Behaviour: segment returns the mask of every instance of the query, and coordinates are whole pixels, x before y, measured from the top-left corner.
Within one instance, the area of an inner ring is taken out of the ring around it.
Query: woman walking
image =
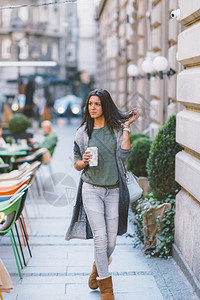
[[[127,158],[131,152],[131,146],[129,137],[130,125],[138,118],[138,114],[135,110],[127,113],[123,113],[118,110],[108,91],[101,89],[96,89],[89,94],[87,101],[82,123],[77,131],[74,144],[74,154],[75,168],[82,171],[76,202],[70,226],[66,235],[66,239],[77,238],[94,238],[94,246],[95,260],[88,284],[91,289],[96,289],[99,287],[102,300],[110,300],[114,299],[112,279],[108,272],[108,266],[111,261],[111,256],[114,250],[116,243],[116,236],[124,234],[127,230],[127,222],[129,202],[129,195],[124,174],[123,159]],[[98,165],[91,164],[94,158],[87,147],[97,147],[98,151]]]

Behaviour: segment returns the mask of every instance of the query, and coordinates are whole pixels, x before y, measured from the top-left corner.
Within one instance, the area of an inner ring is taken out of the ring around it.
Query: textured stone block
[[[175,242],[177,247],[178,247],[187,263],[196,276],[199,281],[200,279],[200,259],[199,261],[200,253],[200,229],[199,231],[200,225],[200,204],[192,198],[189,194],[182,190],[177,194],[176,201],[175,229]]]
[[[177,115],[177,121],[176,138],[177,142],[181,144],[190,149],[191,149],[200,154],[200,113],[192,111],[185,110],[180,112]]]
[[[200,105],[200,68],[193,68],[195,69],[191,69],[185,70],[179,73],[177,77],[177,100],[181,102],[182,102],[183,106],[185,104],[192,106],[196,106],[199,107]]]
[[[173,114],[177,114],[178,110],[178,104],[174,102],[173,102],[169,104],[167,108],[167,118],[169,118],[169,116]]]
[[[111,61],[110,59],[110,68],[113,69],[111,68],[116,69],[117,67],[117,61],[112,59]]]
[[[155,99],[156,98],[160,99],[161,97],[161,85],[160,87],[161,81],[159,77],[152,77],[150,81],[150,91],[151,97],[152,95]]]
[[[169,11],[171,11],[177,9],[178,5],[178,0],[169,0]]]
[[[144,73],[142,69],[142,64],[144,60],[144,58],[139,58],[137,62],[137,63],[139,70],[140,75],[144,75]]]
[[[132,45],[128,45],[127,48],[127,56],[128,60],[132,61],[133,59],[133,45],[131,44]]]
[[[139,94],[141,95],[145,94],[144,93],[145,80],[143,78],[139,80],[138,79],[138,84],[137,89]]]
[[[184,26],[188,26],[190,25],[194,22],[199,20],[200,16],[200,4],[199,0],[194,0],[190,1],[186,0],[179,0],[179,5],[181,13],[181,16],[180,21]]]
[[[145,0],[140,0],[138,3],[138,19],[144,18],[145,16],[145,14],[147,10],[147,1]]]
[[[159,26],[159,27],[153,30],[152,31],[152,48],[154,51],[158,51],[162,48],[161,45],[162,30],[162,26]]]
[[[138,42],[138,56],[145,56],[146,52],[145,45],[145,39],[144,38],[140,38]]]
[[[199,159],[184,151],[180,151],[176,156],[176,163],[175,178],[177,182],[193,196],[200,202],[200,159]]]
[[[169,22],[169,41],[170,41],[174,43],[176,43],[178,39],[178,27],[179,25],[176,19],[174,18],[175,19],[170,19]]]
[[[111,81],[116,80],[116,71],[113,69],[111,69],[110,72],[110,79]]]
[[[176,57],[177,51],[177,45],[173,45],[175,46],[170,47],[168,51],[168,55],[169,65],[173,70],[177,72],[178,70],[178,62]]]
[[[138,31],[137,32],[139,37],[144,37],[146,33],[146,23],[144,19],[143,19],[139,21],[138,26]]]
[[[151,23],[154,28],[155,28],[162,24],[162,2],[160,2],[153,8],[151,18]]]
[[[157,123],[152,122],[149,127],[149,135],[151,139],[154,139],[157,134],[160,127]]]
[[[200,31],[200,23],[198,23],[180,33],[178,37],[178,58],[179,62],[185,66],[190,66],[195,65],[200,62],[200,43],[196,41],[199,41]]]
[[[150,102],[150,118],[153,120],[158,122],[159,123],[163,122],[162,121],[162,102],[159,100],[155,100],[155,99]]]
[[[119,70],[119,77],[121,78],[125,78],[126,76],[126,71],[127,73],[126,66],[124,65],[120,65]]]
[[[123,79],[119,80],[119,91],[120,93],[124,93],[125,89],[125,81],[126,80]]]
[[[133,82],[132,78],[128,78],[127,82],[128,80],[127,84],[128,88],[128,92],[129,94],[133,94]]]
[[[152,5],[156,5],[161,1],[159,0],[153,0],[152,3]]]
[[[123,23],[122,22],[119,26],[119,36],[121,37],[125,37],[125,24]]]
[[[144,122],[144,118],[143,117],[139,117],[137,121],[137,124],[136,124],[138,132],[141,132],[145,129],[143,128],[144,126],[143,127]]]
[[[177,76],[175,75],[170,78],[168,78],[168,97],[174,100],[176,100],[176,90],[177,80]]]

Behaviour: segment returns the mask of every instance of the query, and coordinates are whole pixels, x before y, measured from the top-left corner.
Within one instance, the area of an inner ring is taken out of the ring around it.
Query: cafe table
[[[16,157],[19,157],[26,156],[29,149],[29,148],[22,147],[22,148],[17,147],[15,148],[10,148],[0,149],[0,157],[2,157],[6,163],[8,163],[11,169],[12,169],[13,163],[15,161]]]

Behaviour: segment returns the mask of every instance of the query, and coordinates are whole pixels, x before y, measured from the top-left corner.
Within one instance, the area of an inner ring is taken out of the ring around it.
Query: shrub
[[[9,129],[11,133],[22,133],[26,131],[26,130],[31,124],[30,120],[24,115],[19,113],[16,113],[9,121]]]
[[[175,230],[174,226],[175,206],[175,200],[170,194],[167,199],[164,201],[167,203],[172,203],[172,208],[171,210],[167,209],[164,216],[162,220],[161,220],[157,217],[156,221],[158,225],[158,232],[160,232],[158,239],[159,239],[159,242],[156,247],[152,252],[151,255],[154,256],[164,257],[167,258],[172,255],[172,245],[174,241],[174,234]]]
[[[137,176],[147,176],[146,165],[147,157],[148,159],[150,149],[151,141],[149,138],[145,137],[142,137],[138,138],[132,142],[132,147],[133,149],[130,156],[129,157],[126,162],[127,168],[127,169],[131,171]]]
[[[176,192],[181,188],[175,180],[175,155],[183,148],[178,144],[176,142],[176,116],[172,115],[159,131],[157,135],[153,141],[150,150],[149,157],[147,161],[147,171],[151,189],[155,198],[162,203],[169,194],[175,197]]]
[[[150,137],[146,134],[140,133],[130,133],[130,141],[132,145],[133,141],[134,141],[139,138],[144,137],[148,138]]]

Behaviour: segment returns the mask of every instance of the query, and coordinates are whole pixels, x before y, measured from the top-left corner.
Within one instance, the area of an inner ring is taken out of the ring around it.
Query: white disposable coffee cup
[[[86,151],[88,151],[92,154],[92,158],[89,163],[89,166],[98,166],[98,148],[96,147],[88,147]]]

